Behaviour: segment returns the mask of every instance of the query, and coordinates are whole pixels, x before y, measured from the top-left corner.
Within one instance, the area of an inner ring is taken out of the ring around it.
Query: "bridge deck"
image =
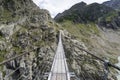
[[[59,41],[57,49],[56,54],[54,58],[54,60],[52,66],[51,72],[49,76],[48,80],[69,80],[69,76],[68,67],[67,65],[65,56],[63,47],[61,39],[61,32],[60,34]]]

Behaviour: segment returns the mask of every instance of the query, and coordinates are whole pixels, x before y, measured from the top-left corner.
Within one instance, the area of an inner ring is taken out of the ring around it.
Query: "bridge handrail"
[[[1,62],[0,61],[0,65],[2,65],[13,60],[26,54],[27,54],[29,53],[25,53],[18,55],[14,57],[8,59]]]
[[[73,46],[75,46],[79,49],[94,57],[99,60],[103,62],[108,64],[108,66],[112,67],[118,70],[120,70],[120,67],[117,66],[109,62],[107,62],[99,57],[86,50],[75,45]]]
[[[33,51],[37,49],[36,47],[35,49],[28,51],[19,52],[22,53],[14,57],[12,57],[8,59],[1,62],[0,61],[0,66],[6,63],[16,59],[25,55],[28,54]]]
[[[4,79],[6,80],[6,78],[8,78],[10,76],[19,69],[21,68],[19,66],[17,69],[13,71],[9,74],[7,76],[6,75]]]

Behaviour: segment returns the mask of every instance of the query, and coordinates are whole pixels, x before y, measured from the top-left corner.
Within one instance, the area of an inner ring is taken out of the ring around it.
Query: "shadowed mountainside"
[[[120,10],[120,0],[109,0],[111,1],[107,1],[103,3],[105,5],[117,10]]]
[[[75,23],[86,23],[93,22],[100,25],[102,27],[110,28],[115,29],[119,28],[120,26],[120,18],[119,20],[120,13],[112,8],[109,7],[102,4],[95,3],[88,5],[86,3],[82,2],[80,3],[79,3],[73,6],[69,9],[63,12],[64,13],[59,13],[54,19],[58,22],[63,22],[65,20],[69,20]]]

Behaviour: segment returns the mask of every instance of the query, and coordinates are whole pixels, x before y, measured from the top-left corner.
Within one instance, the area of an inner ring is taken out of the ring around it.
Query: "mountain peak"
[[[86,5],[88,4],[83,1],[77,4],[82,5]]]
[[[70,8],[71,10],[77,8],[82,8],[87,5],[86,3],[82,1],[83,2],[78,3],[74,5]]]

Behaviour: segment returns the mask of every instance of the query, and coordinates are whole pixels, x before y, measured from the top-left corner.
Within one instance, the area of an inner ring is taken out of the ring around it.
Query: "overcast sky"
[[[95,2],[101,3],[105,1],[109,1],[107,0],[33,0],[34,4],[35,2],[39,7],[40,5],[40,8],[49,10],[50,13],[52,17],[53,17],[59,13],[63,12],[64,10],[68,9],[73,5],[79,2],[83,1],[87,3],[88,4]]]

